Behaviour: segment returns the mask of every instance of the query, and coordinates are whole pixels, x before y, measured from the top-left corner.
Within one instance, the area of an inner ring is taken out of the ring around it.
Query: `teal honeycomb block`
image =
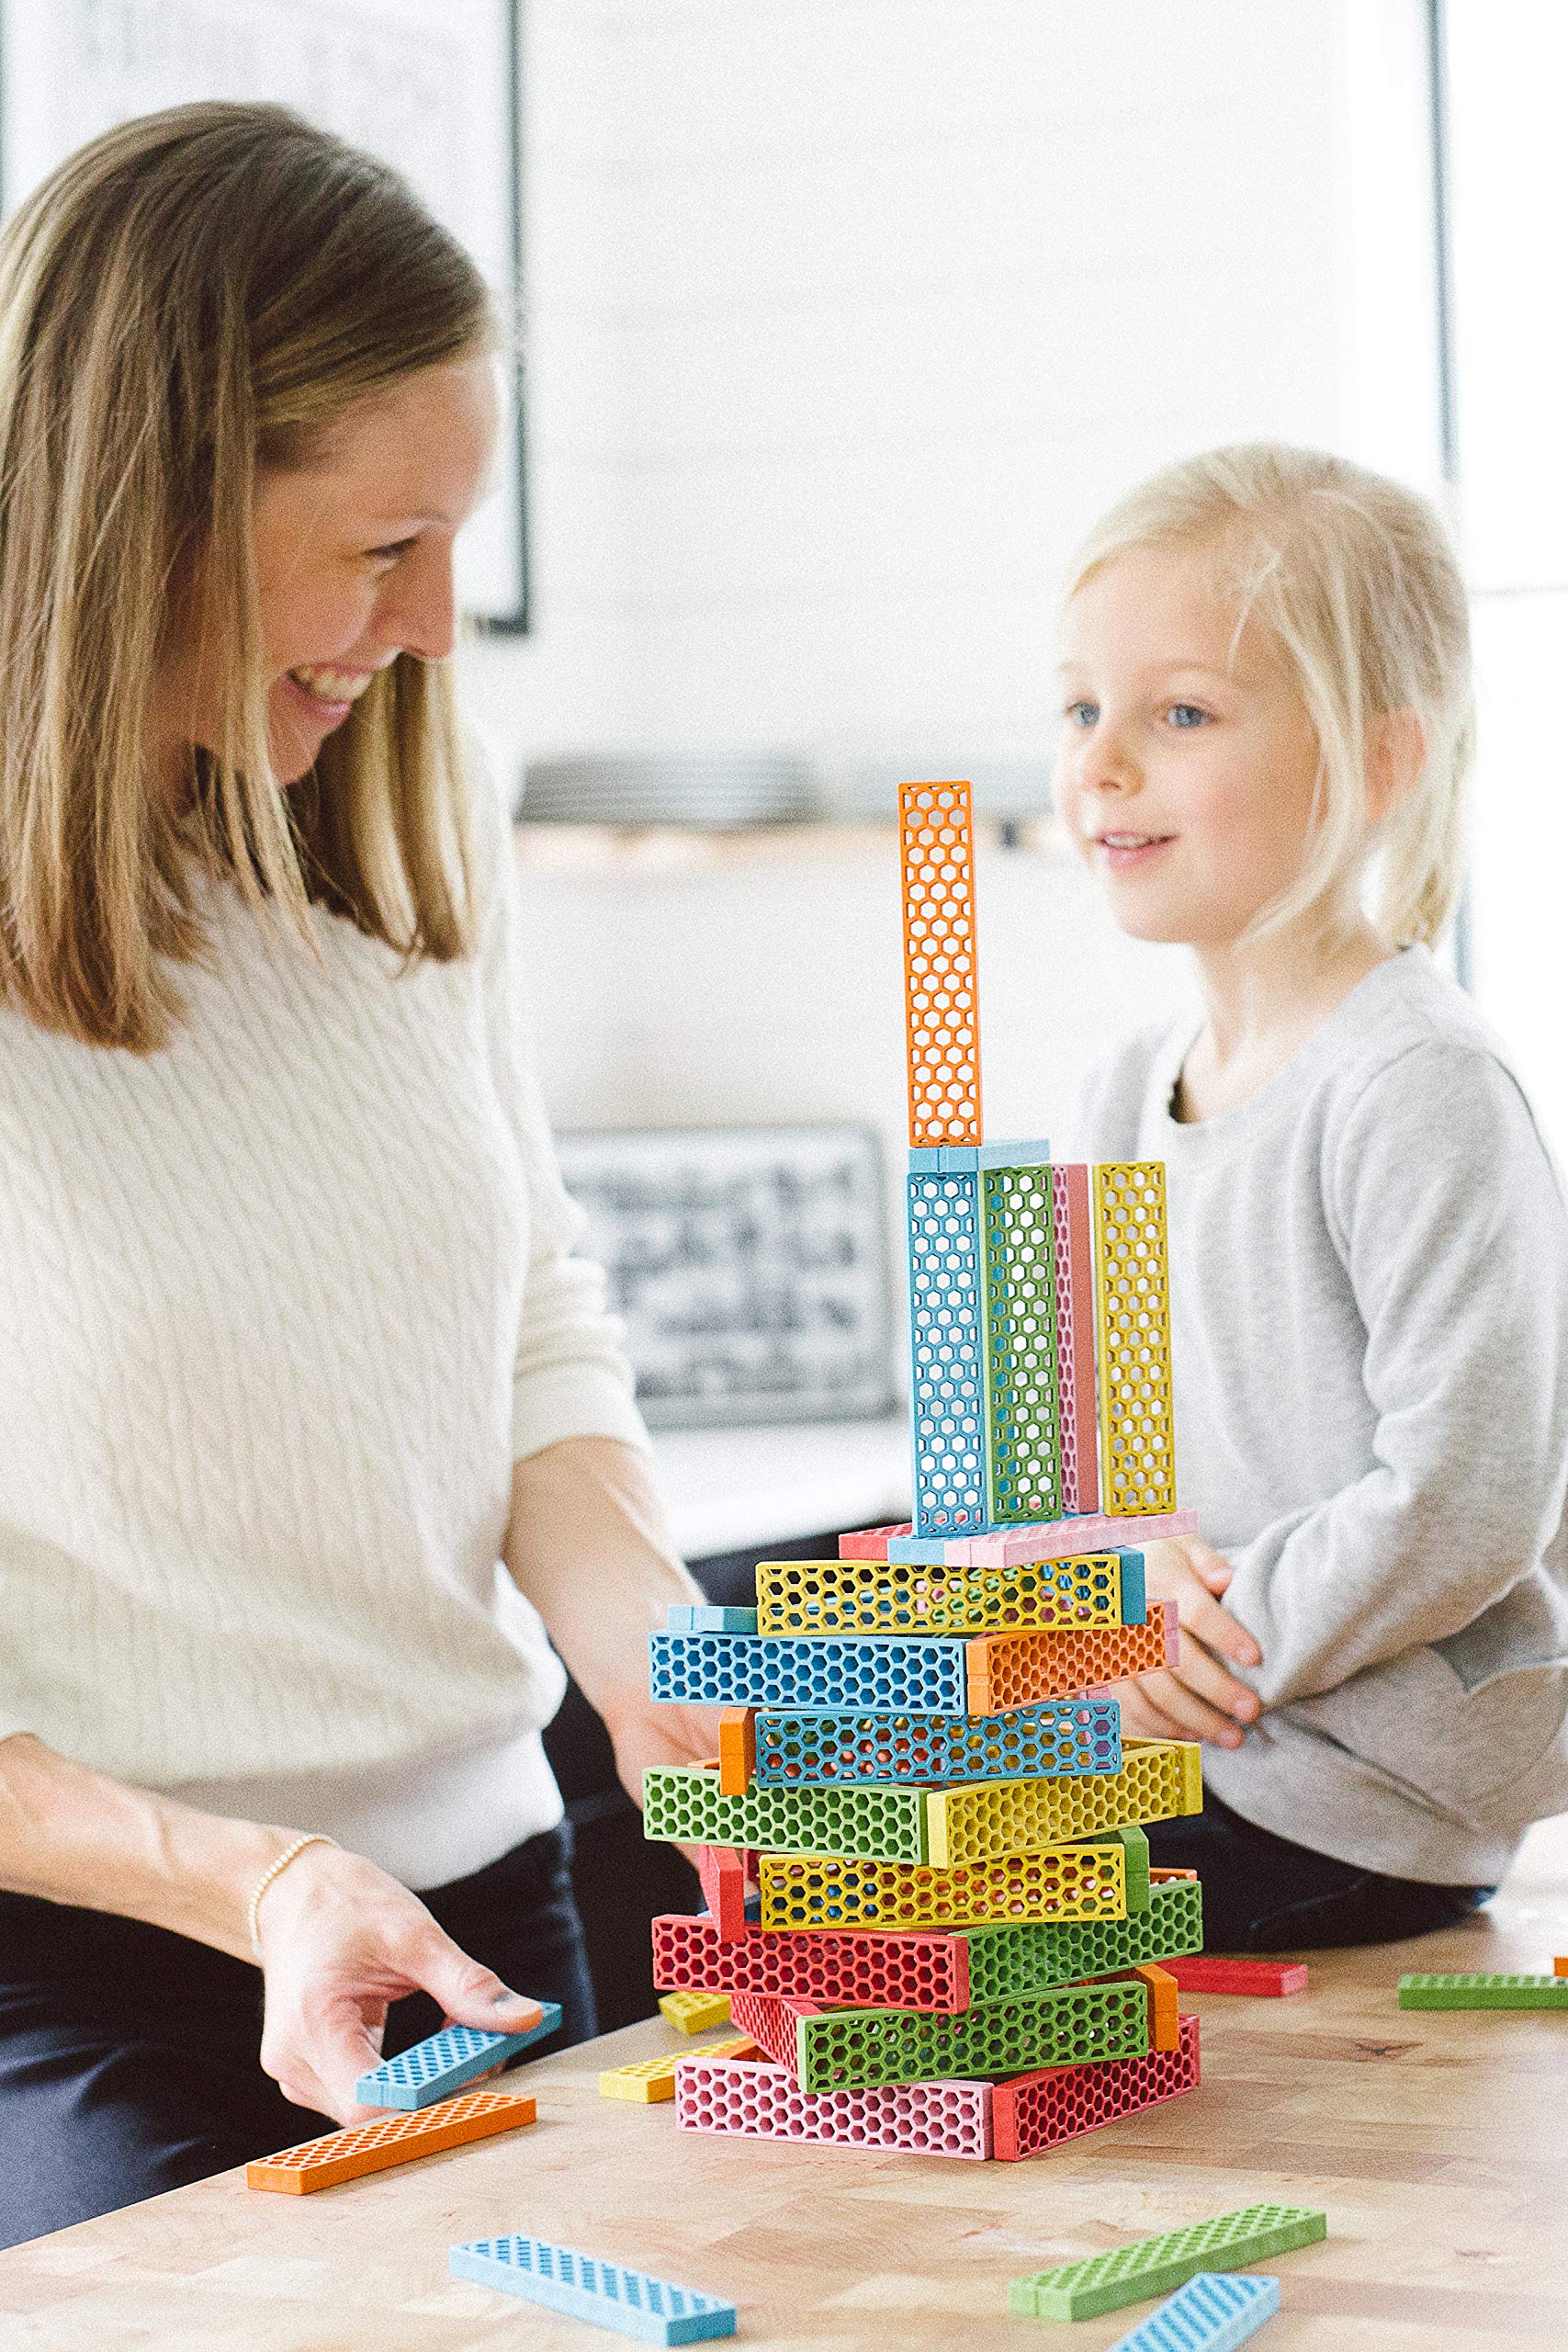
[[[1148,2319],[1120,2338],[1109,2352],[1235,2352],[1280,2308],[1280,2280],[1268,2275],[1200,2272]]]
[[[1403,2009],[1568,2009],[1568,1976],[1536,1974],[1478,1973],[1405,1973],[1398,1979],[1398,2006]]]
[[[989,1717],[867,1715],[759,1711],[755,1720],[758,1781],[768,1785],[909,1781],[930,1786],[989,1780],[1111,1774],[1122,1769],[1119,1703],[1113,1700],[1064,1699]]]
[[[922,1537],[976,1534],[986,1527],[986,1451],[981,1290],[980,1178],[972,1164],[965,1171],[911,1173],[908,1180],[908,1252],[909,1272],[914,1534]]]
[[[743,1794],[727,1795],[720,1790],[718,1770],[707,1766],[653,1766],[644,1770],[644,1835],[650,1839],[828,1858],[923,1863],[927,1860],[927,1830],[924,1791],[915,1787],[869,1784],[787,1787],[754,1783]]]
[[[796,2020],[798,2086],[807,2092],[873,2087],[919,2081],[974,2078],[1146,2054],[1148,2047],[1148,1994],[1142,1982],[1055,1986],[974,2007],[957,2016],[891,2009],[834,2009]]]
[[[1064,1507],[1057,1369],[1053,1172],[1049,1165],[994,1167],[981,1176],[983,1342],[985,1361],[987,1515],[993,1526],[1043,1524],[1059,1518]]]
[[[1119,1555],[1122,1576],[1122,1620],[1124,1624],[1139,1624],[1145,1623],[1147,1606],[1145,1585],[1145,1555],[1142,1550],[1122,1550]]]
[[[449,2253],[450,2273],[606,2329],[660,2346],[672,2346],[734,2335],[737,2319],[735,2304],[522,2233],[456,2245]]]
[[[970,1998],[977,2003],[1050,1985],[1067,1984],[1201,1952],[1203,1939],[1201,1887],[1196,1881],[1168,1881],[1151,1886],[1148,1908],[1119,1920],[1088,1920],[972,1928],[968,1929]]]
[[[668,1609],[667,1630],[673,1632],[697,1632],[755,1634],[758,1630],[758,1613],[755,1608],[727,1607],[689,1604],[672,1604]]]
[[[525,2032],[511,2034],[486,2032],[457,2025],[446,2028],[359,2077],[355,2093],[362,2105],[409,2111],[423,2109],[444,2098],[461,2085],[498,2065],[560,2026],[561,2006],[544,2001],[541,2023]]]
[[[1200,2273],[1234,2270],[1326,2237],[1326,2218],[1322,2211],[1257,2204],[1021,2278],[1009,2285],[1009,2310],[1017,2315],[1067,2322],[1117,2309],[1146,2297],[1169,2293]]]

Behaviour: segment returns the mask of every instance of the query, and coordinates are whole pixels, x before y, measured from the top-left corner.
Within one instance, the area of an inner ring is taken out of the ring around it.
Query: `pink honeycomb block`
[[[1087,1164],[1061,1162],[1053,1169],[1053,1222],[1056,1330],[1056,1359],[1064,1504],[1072,1512],[1095,1511],[1100,1504],[1092,1241]]]
[[[991,2091],[987,2082],[946,2081],[814,2093],[800,2092],[782,2066],[761,2059],[706,2059],[699,2052],[678,2060],[675,2070],[676,2126],[684,2130],[978,2160],[991,2155]]]
[[[1018,2161],[1196,2088],[1200,2080],[1199,2025],[1194,2016],[1181,2018],[1179,2047],[1173,2051],[1152,2051],[1142,2056],[1044,2069],[996,2084],[992,2103],[993,2154],[999,2161]]]
[[[967,1939],[964,1935],[910,1931],[764,1930],[751,1926],[740,1938],[727,1938],[717,1919],[668,1915],[652,1921],[654,1982],[660,1987],[810,1999],[829,2006],[896,2007],[938,2014],[959,2015],[969,2007],[970,1988]]]
[[[1074,1518],[954,1540],[946,1544],[946,1564],[976,1566],[1014,1566],[1089,1552],[1137,1547],[1153,1542],[1197,1533],[1197,1512],[1191,1509],[1145,1516],[1107,1515]]]

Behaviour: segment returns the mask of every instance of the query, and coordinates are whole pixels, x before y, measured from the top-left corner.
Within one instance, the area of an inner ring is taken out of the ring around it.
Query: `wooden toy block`
[[[951,1871],[843,1858],[809,1859],[787,1855],[762,1855],[759,1860],[763,1928],[942,1928],[999,1923],[1125,1917],[1128,1912],[1128,1849],[1119,1838],[1064,1845],[1040,1853],[1010,1856]]]
[[[632,2063],[600,2072],[598,2086],[600,2096],[638,2104],[665,2103],[675,2098],[676,2067],[686,2053],[670,2052],[651,2060]],[[736,2056],[754,2047],[750,2035],[743,2035],[709,2045],[701,2054],[705,2057]]]
[[[1097,1419],[1093,1266],[1088,1167],[1081,1163],[1062,1163],[1053,1169],[1053,1218],[1057,1387],[1064,1510],[1079,1513],[1099,1511],[1100,1505]]]
[[[669,1631],[754,1634],[758,1631],[757,1613],[754,1609],[693,1604],[669,1606],[666,1627]]]
[[[1166,1819],[1201,1810],[1200,1753],[1197,1742],[1136,1741],[1124,1743],[1122,1770],[1110,1775],[995,1781],[934,1791],[927,1797],[927,1860],[936,1867],[950,1868],[999,1855],[1027,1851],[1113,1827]]]
[[[784,2068],[763,2059],[711,2062],[705,2052],[681,2058],[676,2074],[676,2124],[682,2130],[982,2161],[991,2154],[991,2086],[976,2081],[928,2081],[883,2088],[808,2094],[800,2090]]]
[[[754,1876],[750,1856],[728,1848],[703,1846],[698,1854],[698,1876],[717,1938],[725,1943],[744,1939],[749,1928],[746,1891],[748,1880]]]
[[[561,2023],[560,2005],[545,2001],[541,2023],[520,2034],[486,2033],[459,2025],[448,2026],[360,2076],[356,2085],[356,2098],[367,2106],[412,2110],[429,2108],[468,2081],[502,2064],[532,2043],[553,2032]]]
[[[910,1404],[913,1449],[914,1529],[917,1536],[944,1538],[985,1528],[987,1461],[979,1182],[977,1172],[913,1173],[908,1178],[908,1237],[910,1314]]]
[[[535,2098],[479,2091],[452,2098],[422,2112],[390,2115],[371,2124],[344,2129],[291,2147],[246,2165],[246,2187],[257,2190],[304,2195],[535,2122],[537,2112]]]
[[[765,1562],[757,1566],[758,1631],[764,1635],[964,1634],[1142,1623],[1145,1615],[1142,1553],[1106,1551],[1002,1569],[971,1569],[853,1560]]]
[[[908,1139],[911,1147],[980,1146],[982,1132],[971,788],[966,782],[902,785],[899,795],[908,1081]]]
[[[1118,2340],[1110,2352],[1236,2352],[1280,2307],[1280,2281],[1276,2278],[1256,2274],[1200,2272],[1144,2322]]]
[[[991,1526],[1042,1522],[1060,1515],[1063,1509],[1055,1340],[1052,1172],[1050,1167],[998,1167],[981,1174],[983,1357],[986,1403],[986,1508]]]
[[[1144,1983],[1130,1981],[1047,1988],[997,2003],[981,2004],[958,2016],[880,2009],[823,2008],[815,2004],[739,1993],[734,1999],[736,2022],[807,2091],[874,2086],[939,2078],[990,2077],[1020,2068],[1092,2063],[1145,2055],[1149,2046],[1149,1993]]]
[[[993,2153],[999,2161],[1020,2161],[1196,2088],[1201,2075],[1199,2020],[1191,2016],[1180,2018],[1178,2046],[1174,2052],[1152,2050],[1143,2057],[1041,2070],[996,2084],[992,2102]]]
[[[1052,2320],[1075,2320],[1122,2307],[1145,2297],[1168,2293],[1201,2271],[1225,2271],[1323,2239],[1327,2230],[1322,2211],[1258,2204],[1150,2237],[1084,2259],[1057,2266],[1010,2284],[1008,2308],[1016,2314]]]
[[[764,1784],[908,1781],[926,1784],[1070,1774],[1113,1774],[1122,1767],[1119,1703],[1110,1698],[1056,1700],[988,1717],[955,1715],[864,1715],[759,1712],[754,1718],[757,1747],[756,1776]]]
[[[643,1829],[646,1838],[689,1845],[761,1849],[896,1862],[922,1862],[928,1858],[925,1792],[910,1787],[838,1783],[821,1786],[777,1786],[756,1783],[740,1797],[723,1794],[716,1768],[702,1766],[652,1766],[644,1772]]]
[[[1398,1984],[1398,2005],[1401,2009],[1568,2009],[1568,1976],[1471,1973],[1444,1974],[1416,1973],[1401,1975]]]
[[[721,1713],[719,1730],[719,1766],[721,1789],[727,1795],[744,1795],[756,1777],[755,1713],[749,1709],[727,1709]]]
[[[730,2006],[728,1995],[682,1986],[659,1996],[658,2007],[662,2016],[682,2033],[692,2035],[730,2021]]]
[[[1179,1987],[1186,1992],[1246,1995],[1278,1997],[1306,1991],[1309,1970],[1304,1962],[1252,1958],[1230,1958],[1204,1953],[1168,1962]]]
[[[1094,1248],[1101,1496],[1108,1511],[1158,1514],[1177,1509],[1169,1325],[1169,1290],[1163,1163],[1095,1165],[1091,1186]]]
[[[1179,1638],[1174,1602],[1152,1602],[1142,1627],[1115,1626],[976,1637],[965,1643],[967,1713],[990,1715],[1054,1697],[1101,1688],[1175,1663]]]
[[[531,2303],[555,2310],[604,2329],[661,2346],[730,2336],[736,2332],[736,2305],[560,2245],[517,2233],[454,2246],[448,2258],[452,2276],[491,2287]]]
[[[989,1713],[968,1705],[963,1644],[953,1637],[786,1637],[656,1633],[649,1636],[651,1695],[656,1701],[731,1707],[792,1708],[809,1713],[842,1709],[870,1713]]]

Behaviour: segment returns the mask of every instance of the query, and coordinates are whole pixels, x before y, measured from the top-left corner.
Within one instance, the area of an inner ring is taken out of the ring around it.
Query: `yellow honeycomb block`
[[[696,2054],[710,2058],[733,2057],[753,2047],[749,2036],[710,2044],[695,2053],[673,2052],[648,2061],[633,2063],[599,2074],[599,2096],[637,2103],[658,2103],[674,2099],[675,2068],[683,2055]]]
[[[937,1566],[850,1559],[761,1563],[755,1570],[760,1634],[970,1634],[1110,1626],[1122,1623],[1120,1555],[1102,1552],[1010,1567]]]
[[[1091,1174],[1102,1511],[1130,1516],[1168,1513],[1177,1508],[1172,1404],[1168,1269],[1163,1162],[1098,1164]]]
[[[1126,1852],[1120,1841],[1063,1844],[1034,1853],[1019,1853],[950,1869],[852,1860],[765,1854],[759,1861],[762,1928],[806,1929],[958,1928],[975,1925],[1123,1917],[1127,1916]]]
[[[691,2035],[730,2021],[729,1996],[720,1993],[682,1989],[664,1994],[659,1997],[658,2006],[664,2018],[682,2033]]]
[[[928,1853],[931,1865],[953,1870],[996,1857],[1021,1854],[1127,1824],[1139,1824],[1199,1811],[1202,1804],[1198,1743],[1151,1740],[1124,1742],[1122,1769],[1118,1773],[982,1781],[933,1792],[927,1798]]]

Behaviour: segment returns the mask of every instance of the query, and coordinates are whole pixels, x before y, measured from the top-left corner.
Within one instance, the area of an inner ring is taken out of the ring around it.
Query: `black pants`
[[[0,1893],[0,2248],[224,2170],[333,2128],[333,2120],[289,2103],[259,2065],[262,1977],[255,1968],[171,1932],[113,1916]],[[592,1995],[569,1879],[570,1832],[557,1828],[527,1841],[482,1871],[423,1896],[443,1928],[513,1990],[562,2005],[562,2027],[547,2049],[583,2040],[595,2031]],[[442,2015],[429,1996],[413,1994],[390,2007],[383,2047],[392,2056],[440,2027]]]
[[[1417,1883],[1367,1871],[1294,1843],[1246,1821],[1213,1794],[1205,1794],[1203,1813],[1149,1826],[1150,1859],[1158,1865],[1196,1869],[1201,1881],[1206,1948],[1219,1952],[1285,1952],[1399,1940],[1455,1924],[1496,1891],[1493,1887]]]

